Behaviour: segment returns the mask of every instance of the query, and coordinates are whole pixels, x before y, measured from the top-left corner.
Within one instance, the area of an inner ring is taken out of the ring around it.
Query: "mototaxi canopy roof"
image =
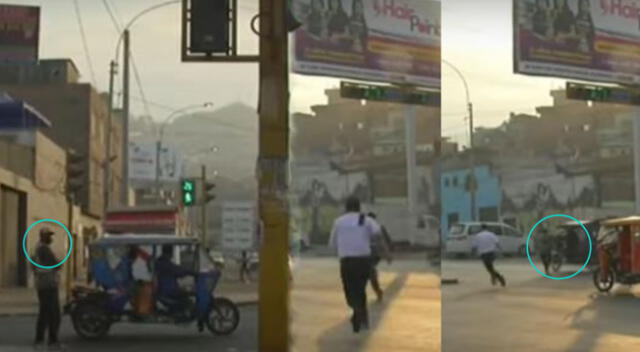
[[[194,245],[199,243],[198,238],[188,237],[181,237],[169,235],[153,234],[134,234],[112,235],[108,234],[92,243],[92,246],[104,247],[108,247],[132,245],[137,245],[141,246],[148,245],[154,246],[157,245]]]
[[[608,219],[602,223],[605,226],[617,226],[636,225],[640,225],[640,216],[636,215],[632,215],[634,216],[629,216],[625,217]]]

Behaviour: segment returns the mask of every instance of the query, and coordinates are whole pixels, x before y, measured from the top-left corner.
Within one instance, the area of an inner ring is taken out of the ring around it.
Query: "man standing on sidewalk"
[[[371,270],[371,245],[374,237],[380,235],[381,229],[377,222],[361,212],[360,200],[351,196],[346,202],[346,213],[335,220],[330,239],[330,246],[337,248],[340,264],[341,277],[345,296],[348,304],[353,311],[351,321],[354,332],[359,332],[361,328],[367,329],[369,324],[367,306],[366,288]]]
[[[475,235],[473,246],[480,257],[491,276],[491,281],[494,286],[497,279],[503,287],[506,285],[505,279],[500,273],[495,270],[494,265],[497,250],[500,249],[499,240],[495,233],[489,231],[486,224],[481,224],[482,231]]]
[[[34,271],[35,285],[37,290],[39,305],[39,309],[37,321],[35,345],[36,349],[42,349],[44,346],[45,333],[48,329],[48,351],[63,350],[58,340],[58,334],[61,318],[59,299],[59,272],[58,274],[59,267],[52,269],[47,269],[35,267]],[[35,262],[43,266],[52,266],[59,263],[50,246],[53,241],[51,237],[55,234],[51,229],[45,227],[40,230],[40,240],[35,250],[34,258]]]

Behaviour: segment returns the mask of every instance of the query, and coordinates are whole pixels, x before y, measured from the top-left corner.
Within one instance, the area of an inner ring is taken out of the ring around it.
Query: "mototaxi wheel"
[[[240,321],[240,315],[238,307],[231,300],[224,298],[215,298],[212,304],[212,307],[206,321],[207,328],[215,335],[229,335],[237,329]]]
[[[608,270],[608,274],[606,279],[602,278],[602,273],[599,267],[596,267],[593,273],[593,282],[595,286],[599,292],[609,292],[613,286],[616,281],[616,273],[612,270]]]
[[[74,329],[79,336],[85,339],[92,340],[100,339],[108,334],[112,323],[108,313],[103,309],[95,305],[89,304],[80,304],[71,314],[71,316]]]

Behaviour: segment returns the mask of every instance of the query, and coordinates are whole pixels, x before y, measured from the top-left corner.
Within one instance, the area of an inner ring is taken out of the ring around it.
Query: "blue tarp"
[[[52,125],[48,119],[34,108],[25,102],[19,101],[0,101],[0,129],[21,128],[32,128],[51,127]]]

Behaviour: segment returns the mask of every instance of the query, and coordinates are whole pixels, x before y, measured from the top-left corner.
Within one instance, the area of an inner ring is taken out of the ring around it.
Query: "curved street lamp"
[[[116,46],[114,59],[110,61],[109,80],[109,85],[107,125],[106,160],[110,160],[111,155],[111,140],[114,103],[114,83],[120,51],[120,46],[125,37],[128,37],[129,28],[139,19],[146,14],[160,8],[175,4],[179,4],[182,0],[170,0],[154,5],[139,12],[129,21],[120,34]],[[128,94],[126,94],[124,99],[126,100],[126,106],[123,118],[123,133],[124,141],[122,157],[124,174],[122,178],[121,197],[123,201],[126,201],[126,196],[128,192],[128,179],[129,175],[128,166],[129,131],[128,110]],[[109,198],[111,175],[110,163],[107,161],[105,165],[104,202],[106,211],[109,205]],[[128,66],[128,60],[125,61]],[[129,87],[125,87],[127,91]]]
[[[469,128],[470,138],[469,137],[470,174],[469,185],[470,201],[471,221],[475,221],[477,217],[476,202],[476,188],[477,186],[475,174],[474,139],[473,110],[473,106],[470,98],[469,87],[465,78],[461,71],[453,64],[446,60],[442,59],[442,62],[453,70],[463,82],[465,90],[467,107],[469,116]]]

